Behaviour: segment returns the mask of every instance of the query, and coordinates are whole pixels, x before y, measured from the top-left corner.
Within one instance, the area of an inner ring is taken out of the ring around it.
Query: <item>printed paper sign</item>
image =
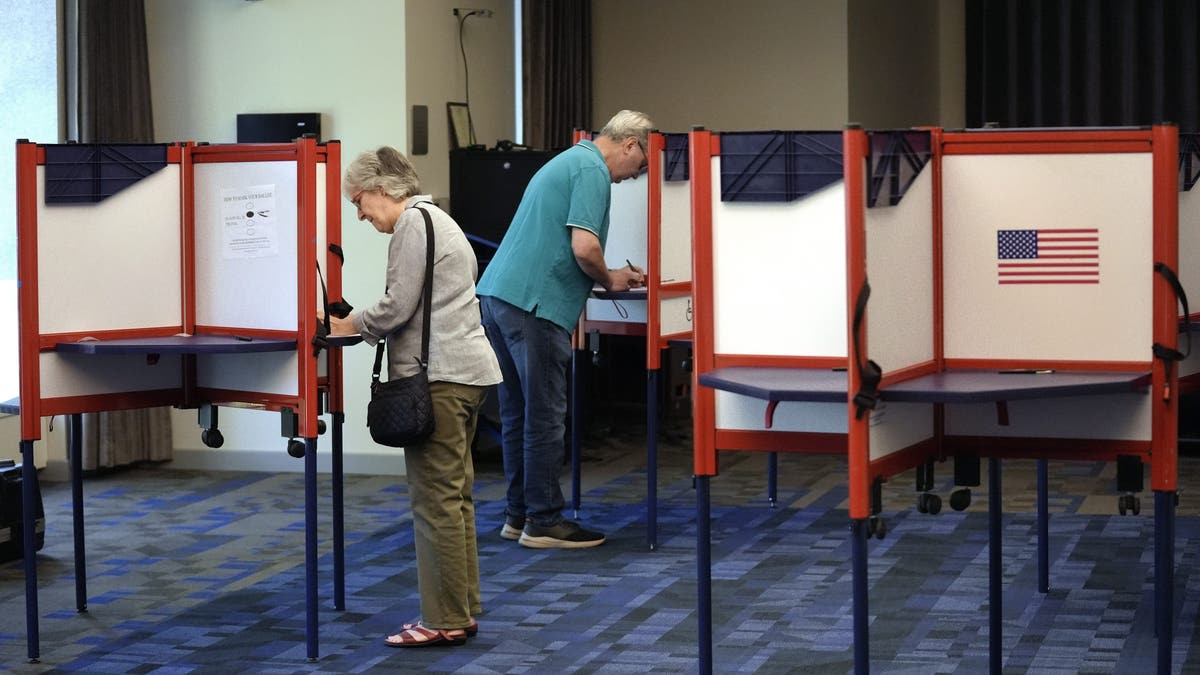
[[[278,240],[275,213],[276,201],[274,184],[222,190],[223,259],[235,259],[273,257],[278,256]]]

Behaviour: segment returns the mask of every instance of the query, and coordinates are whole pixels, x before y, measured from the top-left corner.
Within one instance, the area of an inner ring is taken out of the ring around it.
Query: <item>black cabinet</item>
[[[450,213],[468,236],[479,260],[481,272],[502,239],[518,207],[530,178],[559,151],[462,149],[450,151]]]

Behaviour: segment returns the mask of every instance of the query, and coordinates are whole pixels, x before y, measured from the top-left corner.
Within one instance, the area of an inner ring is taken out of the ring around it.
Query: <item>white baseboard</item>
[[[302,473],[304,469],[304,459],[290,456],[281,448],[268,450],[236,450],[175,448],[172,461],[161,465],[165,469],[284,472]],[[404,455],[399,449],[386,451],[343,453],[343,467],[346,474],[405,475]],[[317,459],[319,473],[331,473],[331,456],[327,448],[318,448]]]

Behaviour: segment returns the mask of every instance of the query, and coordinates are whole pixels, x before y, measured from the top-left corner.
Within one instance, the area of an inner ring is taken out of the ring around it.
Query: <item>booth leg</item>
[[[649,550],[655,550],[657,546],[657,449],[658,427],[658,369],[648,369],[647,374],[647,484],[646,506],[647,516],[647,542]]]
[[[700,675],[711,675],[713,670],[711,570],[711,525],[709,485],[710,476],[696,476],[697,532],[697,589],[699,668]]]
[[[1002,672],[1002,506],[1001,491],[1001,464],[998,458],[989,458],[988,472],[989,494],[989,672],[998,675]]]
[[[870,670],[869,659],[867,552],[866,547],[869,534],[866,519],[853,519],[850,528],[852,544],[852,585],[854,664],[856,674],[866,675]]]
[[[572,505],[574,512],[574,517],[578,519],[581,506],[581,452],[583,417],[584,376],[583,369],[589,358],[587,350],[574,350],[572,358],[572,384],[571,411],[571,438],[570,443],[572,478]]]
[[[316,448],[317,438],[305,438],[305,568],[306,590],[306,634],[307,656],[310,661],[315,661],[318,656],[318,613],[317,590],[318,575],[317,560],[317,458]]]
[[[332,417],[331,448],[332,456],[332,506],[333,530],[334,606],[337,611],[345,610],[345,542],[344,519],[344,477],[343,454],[343,426],[345,416],[343,412],[333,412]]]
[[[83,506],[82,465],[82,414],[71,414],[69,420],[70,428],[68,453],[72,491],[72,506],[74,545],[74,562],[76,597],[76,607],[78,612],[87,612],[85,537],[85,527]]]
[[[768,502],[769,508],[776,508],[777,504],[778,461],[778,452],[772,451],[768,453]]]
[[[38,480],[32,440],[21,440],[20,445],[22,460],[22,501],[23,557],[25,583],[27,656],[30,663],[38,663],[40,654],[39,619],[37,588],[36,547],[36,509],[35,496],[38,492],[37,485]]]
[[[1174,556],[1175,524],[1175,491],[1155,491],[1155,622],[1157,638],[1157,672],[1161,675],[1172,673]]]
[[[1048,525],[1048,490],[1047,459],[1037,459],[1037,519],[1038,591],[1044,594],[1048,592],[1049,580]]]

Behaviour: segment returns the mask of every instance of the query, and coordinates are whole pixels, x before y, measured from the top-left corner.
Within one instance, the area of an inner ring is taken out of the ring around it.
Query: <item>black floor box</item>
[[[24,546],[22,520],[22,466],[9,459],[0,460],[0,562],[5,562],[23,557]],[[35,488],[35,551],[43,549],[45,538],[45,521],[43,505],[40,492]]]

